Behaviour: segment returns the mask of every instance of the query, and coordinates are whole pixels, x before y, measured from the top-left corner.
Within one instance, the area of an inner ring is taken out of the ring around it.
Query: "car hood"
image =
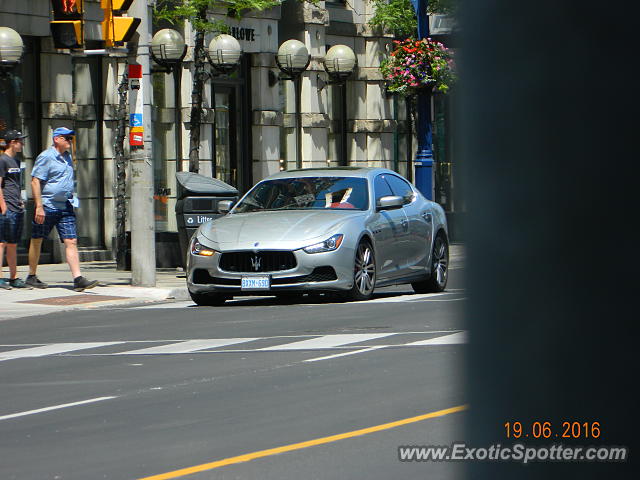
[[[344,223],[365,217],[366,212],[340,211],[294,211],[271,211],[237,214],[231,214],[202,225],[199,232],[204,238],[215,244],[222,251],[252,249],[298,249],[324,240],[330,235],[336,233]]]

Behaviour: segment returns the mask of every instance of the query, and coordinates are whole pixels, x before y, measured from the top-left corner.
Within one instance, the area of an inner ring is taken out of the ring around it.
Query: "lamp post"
[[[341,102],[341,141],[339,166],[348,166],[347,137],[347,119],[346,80],[353,72],[357,65],[357,59],[355,54],[351,48],[345,45],[335,45],[330,48],[325,55],[324,64],[324,68],[332,79],[334,84],[340,86]]]
[[[187,46],[181,34],[175,30],[171,29],[162,29],[155,34],[152,39],[150,49],[152,57],[154,61],[165,68],[164,73],[173,73],[174,79],[174,119],[176,158],[176,171],[182,171],[182,134],[181,127],[182,123],[181,112],[182,105],[181,98],[181,78],[182,78],[180,66],[187,52]]]
[[[14,30],[8,27],[0,27],[0,76],[7,76],[10,70],[20,63],[21,61],[24,50],[24,44],[20,35]]]
[[[208,58],[213,70],[211,77],[222,75],[229,75],[235,71],[240,63],[242,52],[241,46],[236,38],[227,34],[221,34],[213,38],[208,47]],[[214,130],[213,140],[212,177],[216,175],[216,167],[217,147],[216,143],[217,125],[216,97],[215,90],[215,83],[212,82],[211,92],[213,109],[213,132]]]
[[[200,128],[202,121],[203,88],[206,80],[223,73],[229,74],[238,66],[242,52],[239,42],[232,36],[225,34],[220,34],[213,38],[207,49],[204,48],[203,39],[204,32],[197,31],[194,51],[194,67],[190,122],[189,126],[190,134],[189,172],[199,173]],[[206,72],[205,68],[207,59],[213,68],[213,72]],[[215,121],[215,103],[214,105],[214,123]],[[214,140],[214,158],[215,156],[215,138]],[[215,92],[212,93],[215,102]]]
[[[276,55],[276,63],[282,72],[289,76],[281,78],[294,81],[296,131],[296,168],[302,169],[302,137],[301,114],[301,75],[306,69],[310,62],[310,55],[306,46],[301,41],[294,39],[290,39],[281,44]]]
[[[427,91],[417,96],[417,113],[418,121],[416,122],[418,146],[414,163],[415,171],[415,185],[427,199],[433,199],[433,161],[432,138],[431,105],[431,92]],[[421,39],[429,37],[429,17],[427,13],[428,0],[410,0],[416,12],[418,23],[418,37]]]

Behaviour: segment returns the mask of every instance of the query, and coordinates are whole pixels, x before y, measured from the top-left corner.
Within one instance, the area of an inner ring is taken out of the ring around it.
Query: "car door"
[[[381,280],[402,276],[400,261],[404,256],[401,252],[405,249],[408,235],[408,221],[403,208],[396,209],[377,211],[373,216],[371,222],[371,230],[374,235],[376,246],[376,259],[378,275]],[[381,197],[394,195],[391,188],[384,178],[384,173],[375,177],[373,184],[373,192],[375,205]]]
[[[409,183],[401,177],[389,174],[384,177],[389,184],[394,195],[401,196],[405,199],[405,204],[403,208],[408,220],[408,237],[406,243],[406,250],[403,251],[404,255],[399,261],[402,269],[410,273],[414,271],[422,273],[427,264],[429,258],[433,232],[433,217],[428,203],[417,193],[413,189]]]

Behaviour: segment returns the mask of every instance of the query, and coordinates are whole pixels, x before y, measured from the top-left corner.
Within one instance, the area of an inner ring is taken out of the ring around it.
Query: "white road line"
[[[383,349],[381,348],[386,348],[389,346],[375,346],[369,348],[363,349],[337,354],[321,357],[304,360],[304,362],[313,362],[331,359],[345,356],[368,352],[374,350]]]
[[[328,335],[306,340],[258,349],[258,351],[270,351],[293,350],[303,350],[326,349],[349,344],[357,343],[389,336],[394,333],[382,333],[378,334],[348,334]]]
[[[93,403],[107,400],[117,398],[116,396],[108,396],[104,397],[99,397],[82,401],[58,405],[22,412],[1,416],[0,417],[0,421],[41,413],[59,409],[61,409],[81,405]]]
[[[196,307],[196,304],[192,301],[184,301],[180,300],[178,301],[168,301],[164,303],[159,303],[150,305],[138,306],[127,308],[127,310],[132,309],[138,310],[143,309],[181,309],[191,307]]]
[[[142,355],[165,354],[173,354],[188,353],[209,348],[215,348],[258,340],[260,338],[232,338],[228,339],[208,339],[192,340],[141,349],[116,353],[119,355]]]
[[[11,360],[13,359],[38,357],[75,351],[125,343],[120,341],[119,341],[117,342],[76,343],[63,343],[47,345],[43,346],[17,350],[0,352],[0,361]]]
[[[446,295],[451,295],[455,292],[442,292],[444,293],[426,294],[412,294],[396,296],[388,297],[376,298],[369,300],[349,303],[356,304],[384,303],[397,303],[404,302],[423,301],[428,300],[435,297]]]
[[[468,333],[465,331],[448,335],[434,338],[427,340],[418,341],[410,343],[404,344],[407,346],[415,346],[438,345],[461,344],[468,343]]]

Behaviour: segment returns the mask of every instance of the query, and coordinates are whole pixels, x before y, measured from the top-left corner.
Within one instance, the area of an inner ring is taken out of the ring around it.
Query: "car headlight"
[[[335,250],[340,247],[344,236],[343,234],[336,234],[324,241],[303,248],[304,252],[311,254],[316,253],[327,252]]]
[[[203,245],[194,239],[191,244],[190,250],[192,255],[208,256],[212,256],[216,251]]]

